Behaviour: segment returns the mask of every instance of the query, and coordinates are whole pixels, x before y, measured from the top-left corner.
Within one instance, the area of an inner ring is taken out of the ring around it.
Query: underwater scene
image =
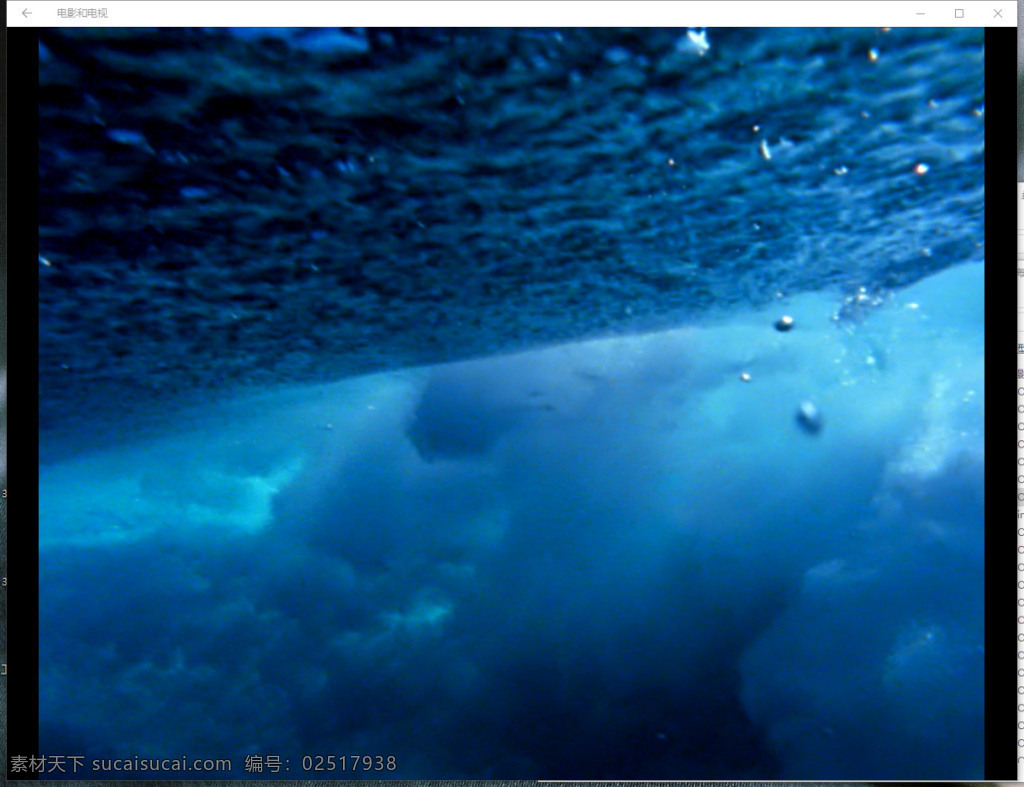
[[[40,30],[39,423],[39,734],[42,753],[83,757],[77,778],[554,779],[981,779],[984,755],[984,31],[968,29],[737,29],[549,30],[212,28],[184,30]]]

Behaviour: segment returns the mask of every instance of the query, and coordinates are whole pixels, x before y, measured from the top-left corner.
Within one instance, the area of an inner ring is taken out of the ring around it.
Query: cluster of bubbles
[[[845,325],[849,330],[863,322],[871,311],[889,301],[891,296],[886,291],[869,291],[865,286],[860,286],[852,293],[844,298],[839,307],[833,315],[831,320]]]

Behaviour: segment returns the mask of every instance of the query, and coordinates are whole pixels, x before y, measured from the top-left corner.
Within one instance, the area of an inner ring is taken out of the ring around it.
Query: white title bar
[[[356,2],[333,0],[116,0],[109,2],[48,1],[44,2],[7,2],[8,27],[93,26],[102,27],[177,26],[232,27],[236,26],[355,27],[577,27],[581,26],[754,27],[818,26],[971,27],[1016,26],[1016,1],[970,0],[931,2],[891,2],[884,0],[861,0],[857,2],[805,0],[742,0],[693,2],[669,0],[444,0],[379,0]]]

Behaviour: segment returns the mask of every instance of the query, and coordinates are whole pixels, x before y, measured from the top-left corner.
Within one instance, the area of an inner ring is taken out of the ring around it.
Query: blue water
[[[384,777],[713,778],[980,778],[982,773],[983,597],[983,265],[966,263],[861,304],[834,290],[796,296],[677,330],[552,347],[537,352],[368,376],[328,385],[274,389],[173,419],[162,437],[77,455],[40,466],[41,740],[45,751],[100,757],[223,757],[243,777],[246,755],[278,755],[290,762],[289,776],[342,777],[349,773],[302,771],[303,755],[381,755]],[[802,402],[816,408],[818,432],[796,418]],[[782,313],[794,317],[792,331],[772,328]]]
[[[43,753],[83,756],[81,777],[200,778],[981,779],[983,758],[984,36],[980,30],[709,30],[704,52],[682,31],[235,31],[46,32],[40,50],[40,737]],[[194,758],[226,759],[216,771],[191,768]]]

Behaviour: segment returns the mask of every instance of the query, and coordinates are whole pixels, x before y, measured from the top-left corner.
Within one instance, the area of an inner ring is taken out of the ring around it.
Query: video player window
[[[758,780],[1013,779],[992,766],[993,705],[986,695],[985,402],[987,132],[997,111],[1008,196],[1012,29],[956,20],[811,27],[790,3],[777,26],[690,26],[679,12],[665,26],[600,26],[577,4],[579,26],[548,27],[534,3],[526,25],[462,26],[457,16],[410,26],[382,3],[376,26],[250,26],[245,4],[232,4],[236,25],[118,26],[100,10],[34,3],[38,27],[11,28],[12,53],[39,75],[27,90],[29,147],[11,147],[13,171],[26,167],[27,220],[10,223],[39,261],[14,298],[39,310],[33,373],[39,392],[23,457],[37,449],[38,495],[11,536],[11,573],[39,597],[11,596],[11,651],[26,654],[10,684],[9,779],[357,779]],[[986,109],[986,71],[1005,63],[1004,107]]]

